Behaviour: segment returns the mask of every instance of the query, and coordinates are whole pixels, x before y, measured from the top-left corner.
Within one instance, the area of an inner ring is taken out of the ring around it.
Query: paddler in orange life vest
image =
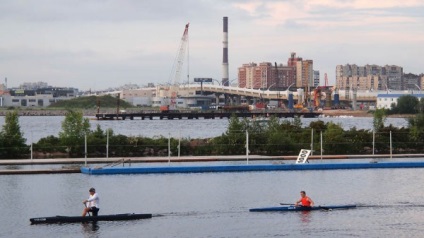
[[[306,197],[306,193],[305,191],[301,191],[300,193],[301,197],[295,204],[295,206],[299,206],[300,203],[301,206],[310,207],[314,206],[314,201],[313,203],[312,199],[307,196]]]

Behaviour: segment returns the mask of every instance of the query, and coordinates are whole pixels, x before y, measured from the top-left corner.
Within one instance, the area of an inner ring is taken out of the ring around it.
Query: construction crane
[[[175,60],[173,66],[170,77],[170,81],[169,83],[173,85],[178,85],[180,79],[182,67],[184,62],[184,58],[187,46],[188,40],[188,33],[189,23],[187,23],[184,30]]]
[[[170,99],[169,110],[175,110],[176,108],[176,101],[178,93],[179,85],[179,79],[180,81],[182,67],[184,63],[184,58],[186,51],[188,43],[188,33],[189,23],[187,23],[184,30],[175,60],[174,61],[169,80],[169,86],[168,93],[170,93]]]

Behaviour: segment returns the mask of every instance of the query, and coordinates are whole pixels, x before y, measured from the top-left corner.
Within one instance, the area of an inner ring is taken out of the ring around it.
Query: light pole
[[[413,84],[419,89],[420,95],[421,93],[421,89],[417,84]]]
[[[239,78],[235,78],[230,81],[229,82],[229,86],[231,86],[233,81],[237,80]]]
[[[291,83],[293,84],[290,84],[286,91],[287,91],[287,97],[288,99],[289,91],[290,87],[294,85],[296,83]]]
[[[421,101],[423,100],[420,100],[418,105],[419,107],[419,112],[421,113],[423,106],[422,108]],[[413,84],[419,89],[419,93],[421,97],[422,91],[421,93],[421,89],[417,84]]]
[[[220,85],[218,86],[221,86],[221,82],[216,79],[212,79],[215,81]]]
[[[265,89],[262,89],[261,98],[263,103],[264,101],[265,103],[265,98],[264,100],[263,96],[265,93]],[[267,91],[269,91],[270,88],[276,84],[277,83],[274,83],[270,85],[266,90]]]
[[[267,89],[268,92],[272,86],[276,85],[276,83],[274,83],[270,85]]]
[[[290,98],[290,93],[289,95],[290,89],[290,87],[294,85],[295,83],[295,82],[291,84],[290,84],[286,91],[287,96],[288,106],[289,109],[293,109],[293,103],[294,105],[293,100],[294,99]]]

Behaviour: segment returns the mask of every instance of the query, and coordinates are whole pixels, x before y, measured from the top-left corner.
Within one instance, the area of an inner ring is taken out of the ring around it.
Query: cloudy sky
[[[267,0],[260,1],[222,0],[154,0],[0,0],[0,74],[1,84],[7,76],[8,87],[18,87],[21,83],[43,81],[52,86],[99,90],[131,83],[143,86],[150,82],[157,84],[169,82],[173,76],[172,67],[177,54],[185,24],[189,23],[189,56],[185,61],[180,81],[187,81],[187,73],[191,82],[194,77],[209,77],[222,81],[222,17],[229,16],[229,50],[230,80],[237,78],[237,68],[244,63],[255,62],[269,62],[286,63],[291,51],[299,56],[314,61],[314,69],[320,71],[322,79],[327,72],[330,83],[334,82],[336,64],[357,64],[400,65],[406,73],[424,74],[424,0],[418,0]]]

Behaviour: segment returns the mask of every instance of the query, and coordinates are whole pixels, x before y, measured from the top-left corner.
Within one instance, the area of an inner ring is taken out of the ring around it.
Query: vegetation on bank
[[[28,154],[29,150],[28,146],[25,144],[26,140],[23,136],[23,134],[20,129],[19,121],[19,117],[16,111],[11,111],[6,113],[5,119],[5,123],[2,128],[0,132],[0,158],[21,158]]]
[[[397,105],[392,105],[391,110],[377,109],[374,113],[372,130],[359,130],[354,127],[344,131],[341,125],[330,122],[325,123],[319,120],[312,122],[307,126],[303,128],[299,117],[292,120],[280,120],[275,117],[266,122],[259,122],[246,119],[240,119],[234,116],[230,118],[229,125],[225,133],[214,138],[204,139],[194,139],[186,138],[179,140],[175,138],[151,138],[120,135],[115,135],[112,129],[103,130],[99,125],[95,130],[91,131],[89,121],[80,110],[67,109],[62,129],[58,136],[48,136],[28,146],[19,125],[19,116],[16,110],[8,110],[5,117],[5,122],[0,133],[0,159],[29,158],[31,149],[35,158],[64,157],[115,157],[168,156],[168,145],[173,156],[179,155],[237,155],[246,154],[246,141],[248,137],[248,149],[250,154],[265,155],[296,155],[300,149],[313,148],[316,153],[320,153],[322,148],[323,154],[329,155],[338,154],[365,154],[378,153],[382,154],[393,153],[424,153],[424,99],[419,100],[413,96],[408,95],[400,97]],[[391,125],[385,126],[386,116],[394,112],[416,114],[408,119],[408,128],[398,128]],[[104,96],[105,101],[99,102],[110,106],[118,101],[110,96]],[[87,98],[80,98],[83,105]],[[92,97],[92,102],[97,101],[97,97]],[[390,142],[392,142],[392,151],[390,151]]]
[[[49,136],[41,139],[32,145],[34,158],[65,157],[84,157],[87,147],[87,157],[129,157],[156,156],[168,156],[168,143],[170,143],[171,156],[184,155],[239,155],[246,154],[246,138],[248,138],[248,147],[250,154],[265,155],[297,155],[300,149],[314,148],[316,154],[320,153],[322,144],[323,154],[327,155],[342,154],[373,154],[372,147],[377,154],[390,154],[390,138],[392,138],[392,153],[424,153],[424,114],[420,113],[408,119],[408,128],[400,128],[384,125],[386,115],[384,110],[380,109],[375,112],[373,122],[373,130],[367,130],[352,128],[345,130],[338,124],[332,122],[314,121],[304,128],[299,118],[281,120],[273,118],[265,122],[240,119],[235,116],[231,117],[226,132],[219,136],[207,139],[194,139],[186,138],[179,140],[175,138],[168,139],[164,137],[154,138],[135,136],[115,135],[112,129],[103,130],[99,125],[94,131],[90,130],[89,120],[78,111],[68,110],[62,125],[62,130],[58,136]],[[30,158],[30,146],[26,145],[18,123],[18,114],[13,111],[7,114],[5,123],[0,134],[0,159]]]
[[[397,104],[393,103],[390,109],[385,109],[385,113],[389,115],[400,114],[417,114],[423,112],[424,112],[424,98],[422,98],[418,99],[417,97],[410,95],[406,95],[399,97],[397,101]]]
[[[131,108],[136,107],[131,104],[121,99],[119,99],[110,95],[106,95],[102,96],[95,96],[79,97],[67,100],[63,100],[52,104],[47,107],[50,108],[59,108],[64,109],[62,108],[71,109],[95,109],[99,107],[102,108],[117,108],[118,106],[121,108]]]

